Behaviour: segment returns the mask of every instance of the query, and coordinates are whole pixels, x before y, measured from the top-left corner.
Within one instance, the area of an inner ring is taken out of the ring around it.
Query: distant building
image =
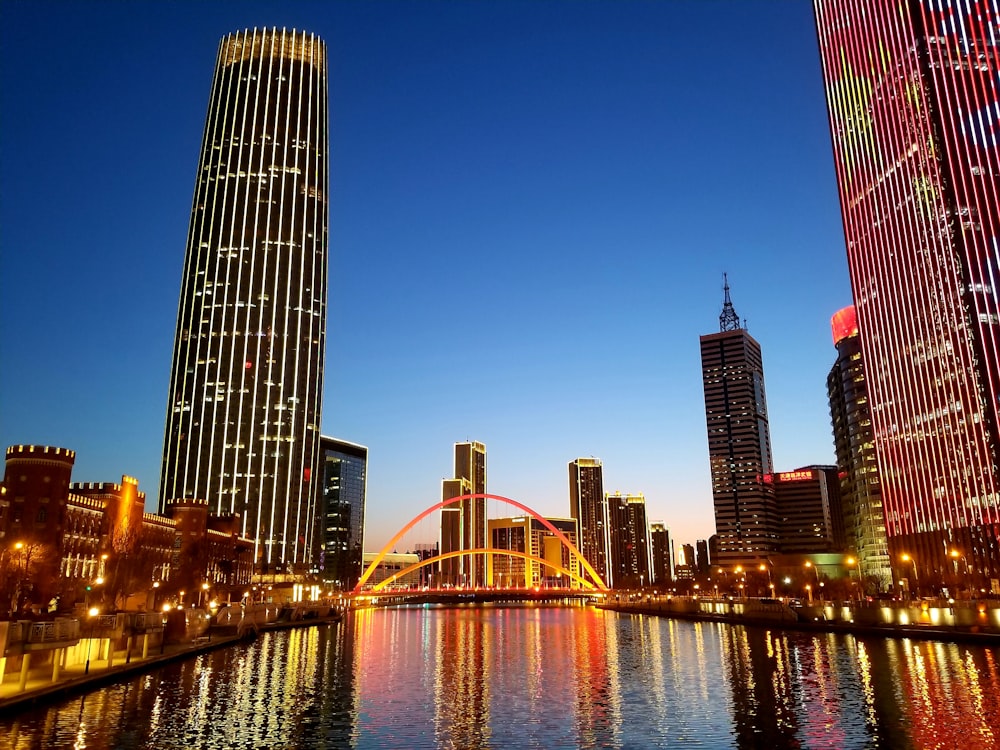
[[[420,557],[414,553],[387,553],[376,567],[371,576],[366,582],[364,588],[371,588],[387,580],[391,581],[386,588],[414,589],[421,586],[420,569],[409,570],[404,575],[403,571],[420,562]],[[364,553],[362,561],[365,569],[374,561],[378,553],[370,552]]]
[[[711,567],[711,558],[709,554],[708,540],[696,540],[696,568],[698,573],[702,575],[709,575]]]
[[[575,588],[581,585],[576,578],[564,575],[558,568],[563,568],[579,578],[581,565],[578,560],[552,531],[539,520],[531,516],[488,520],[490,547],[529,555],[546,561],[549,565],[515,556],[493,555],[487,559],[487,585],[514,588],[538,586],[567,587]],[[546,518],[549,522],[576,547],[576,523],[573,519],[559,518]]]
[[[838,472],[836,466],[807,466],[788,472],[776,473],[765,478],[773,484],[781,522],[780,527],[781,551],[786,554],[796,554],[828,553],[843,550],[843,523],[839,523],[839,534],[834,525],[834,518],[842,518]]]
[[[606,584],[610,586],[610,541],[608,507],[603,487],[603,470],[601,460],[594,458],[579,458],[569,463],[569,487],[570,515],[578,523],[579,545],[581,553]]]
[[[730,299],[728,282],[725,282],[723,311],[720,317],[720,332],[701,336],[700,342],[710,466],[718,545],[717,562],[725,565],[754,562],[778,551],[778,518],[772,486],[764,481],[764,476],[773,472],[761,347],[741,324]]]
[[[485,547],[487,530],[486,497],[478,497],[463,500],[441,509],[441,553]],[[473,494],[482,495],[487,492],[487,466],[485,445],[480,442],[457,442],[454,447],[454,477],[442,481],[442,501],[454,497]],[[441,569],[444,583],[484,586],[486,577],[485,560],[481,555],[466,555],[442,561]]]
[[[613,494],[606,494],[609,520],[611,554],[610,558],[611,580],[607,582],[610,587],[618,588],[643,586],[652,582],[651,569],[651,546],[649,526],[646,513],[645,497],[641,494],[624,494],[617,492]]]
[[[814,6],[851,281],[857,315],[890,554],[897,576],[921,587],[938,587],[954,575],[954,559],[964,559],[974,586],[1000,591],[1000,283],[1000,155],[997,112],[997,1],[990,0],[870,2],[866,0],[817,1]]]
[[[663,522],[654,521],[650,525],[651,565],[652,583],[667,585],[672,582],[674,576],[672,554],[672,545],[669,530]]]
[[[839,355],[826,380],[842,496],[846,550],[856,556],[858,574],[869,593],[891,590],[893,579],[889,555],[880,481],[861,344],[855,308],[851,306],[839,310],[832,318],[833,340]]]
[[[364,446],[322,435],[320,442],[321,490],[319,516],[323,525],[319,536],[322,540],[321,572],[324,582],[342,590],[352,590],[362,574],[364,524],[367,480],[368,449]]]
[[[694,580],[696,569],[696,558],[694,545],[689,544],[682,544],[677,559],[675,569],[677,580]]]

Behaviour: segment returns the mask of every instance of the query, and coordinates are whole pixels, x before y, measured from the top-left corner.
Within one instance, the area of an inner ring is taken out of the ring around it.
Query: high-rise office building
[[[842,498],[846,550],[854,555],[857,562],[857,573],[864,589],[870,593],[891,590],[892,574],[889,557],[879,475],[859,332],[854,307],[850,306],[837,311],[832,318],[833,337],[838,356],[827,378],[827,386]]]
[[[851,281],[860,331],[890,553],[898,574],[912,571],[922,586],[937,584],[951,567],[950,551],[965,557],[981,585],[1000,576],[1000,282],[1000,128],[997,75],[1000,4],[995,0],[869,2],[865,0],[816,0],[815,9]]]
[[[610,585],[610,542],[608,520],[608,508],[603,486],[603,469],[601,461],[595,458],[579,458],[569,463],[569,488],[570,516],[577,521],[579,527],[578,534],[580,552],[607,585]]]
[[[608,512],[610,539],[610,579],[605,582],[612,587],[637,587],[652,583],[651,568],[651,547],[650,532],[644,497],[641,493],[632,495],[618,492],[606,495]]]
[[[717,564],[733,564],[758,560],[778,551],[778,520],[772,486],[764,481],[764,476],[773,472],[761,347],[741,323],[731,302],[728,281],[724,281],[724,308],[720,316],[720,332],[700,336],[701,356],[711,476],[718,545]]]
[[[673,573],[672,546],[669,530],[663,522],[653,521],[650,526],[651,562],[652,583],[667,585],[673,581]]]
[[[362,573],[364,521],[367,477],[368,449],[364,446],[321,435],[320,443],[321,465],[321,498],[318,516],[321,523],[322,554],[321,569],[323,580],[343,590],[353,589]]]
[[[484,497],[465,499],[443,508],[441,519],[441,553],[470,549],[480,549],[486,546],[487,532],[486,501]],[[469,441],[454,444],[454,477],[442,481],[442,501],[463,495],[477,494],[481,495],[487,493],[487,476],[486,447],[482,442]],[[442,561],[441,567],[445,583],[483,586],[486,582],[486,560],[480,555],[469,555]]]
[[[318,469],[326,310],[328,249],[328,126],[326,46],[319,38],[303,32],[257,28],[229,35],[220,42],[199,161],[182,278],[168,404],[158,506],[167,515],[174,500],[207,499],[212,514],[240,514],[244,535],[256,540],[257,565],[270,572],[305,572],[318,554],[315,475]]]
[[[780,534],[781,552],[789,554],[808,554],[827,553],[842,550],[844,541],[840,487],[837,466],[808,466],[791,471],[768,475],[767,480],[773,484],[780,520]]]

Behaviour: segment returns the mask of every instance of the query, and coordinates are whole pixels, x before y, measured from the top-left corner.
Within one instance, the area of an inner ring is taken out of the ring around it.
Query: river
[[[621,614],[581,607],[425,607],[361,610],[335,625],[265,633],[253,643],[226,648],[0,722],[0,743],[15,748],[454,748],[768,748],[936,748],[985,750],[1000,747],[1000,653],[988,647],[913,640],[809,633]]]

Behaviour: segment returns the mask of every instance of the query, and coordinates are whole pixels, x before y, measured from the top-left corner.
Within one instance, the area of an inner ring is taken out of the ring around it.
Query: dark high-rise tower
[[[169,392],[159,506],[167,514],[173,501],[191,498],[207,500],[212,513],[241,515],[244,535],[255,539],[257,563],[271,571],[303,571],[318,551],[314,479],[317,473],[327,294],[328,158],[327,58],[324,42],[305,32],[254,29],[229,35],[220,42],[198,169],[183,272]]]
[[[606,495],[609,522],[610,540],[610,580],[605,580],[608,585],[616,588],[642,586],[653,582],[651,559],[652,546],[644,496],[640,493],[623,495],[619,492]]]
[[[701,355],[711,475],[718,544],[717,563],[730,564],[758,559],[778,551],[778,522],[773,487],[765,481],[765,475],[772,473],[772,463],[761,349],[759,344],[740,323],[731,301],[727,280],[724,285],[724,304],[720,320],[720,332],[700,337]]]
[[[601,460],[593,458],[579,458],[569,463],[570,516],[577,521],[579,527],[578,534],[580,552],[606,584],[610,585],[610,546],[608,506],[603,487],[603,470]]]
[[[950,551],[965,557],[982,582],[1000,576],[1000,255],[1000,109],[997,74],[1000,69],[1000,4],[995,0],[869,2],[865,0],[817,0],[815,8],[851,280],[864,357],[890,552],[898,574],[912,570],[923,586],[938,584],[951,568]]]
[[[858,573],[865,589],[870,593],[891,590],[892,573],[889,559],[879,474],[875,451],[864,365],[854,306],[839,310],[832,318],[833,339],[839,355],[827,378],[827,384],[835,447],[840,479],[847,550],[856,556]]]
[[[352,590],[362,574],[364,521],[367,480],[368,449],[364,446],[322,435],[320,442],[321,450],[321,479],[322,485],[320,507],[317,514],[320,520],[323,552],[321,569],[323,580],[342,590]]]

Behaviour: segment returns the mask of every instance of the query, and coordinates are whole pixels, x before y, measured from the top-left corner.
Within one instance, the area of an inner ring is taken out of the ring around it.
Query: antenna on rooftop
[[[719,317],[720,325],[720,331],[740,330],[741,326],[739,317],[736,313],[730,297],[730,289],[728,282],[727,274],[724,272],[724,299],[723,310]]]

